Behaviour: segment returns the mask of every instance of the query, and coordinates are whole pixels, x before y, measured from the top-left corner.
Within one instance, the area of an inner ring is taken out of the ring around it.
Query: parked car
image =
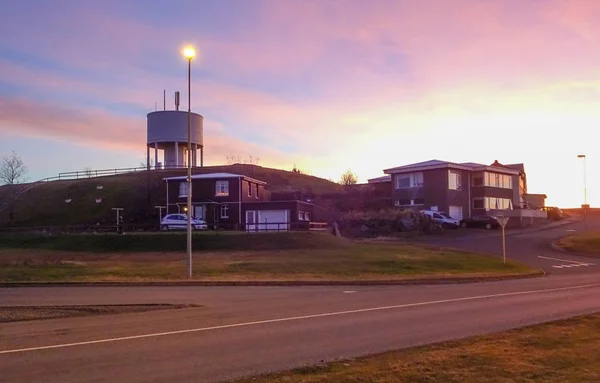
[[[460,227],[460,221],[451,217],[444,212],[431,210],[421,210],[420,212],[425,215],[431,218],[433,222],[441,226],[445,229],[456,228]]]
[[[487,215],[478,215],[470,218],[467,218],[460,221],[460,226],[464,228],[484,228],[488,230],[491,229],[497,229],[501,227],[496,217]]]
[[[161,225],[160,226],[161,230],[187,229],[187,216],[184,214],[169,214],[164,217],[161,221]],[[207,230],[207,224],[204,220],[192,217],[192,228],[195,230]]]

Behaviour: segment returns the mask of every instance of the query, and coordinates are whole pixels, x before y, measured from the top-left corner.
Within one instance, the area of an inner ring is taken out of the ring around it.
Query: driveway
[[[600,229],[600,217],[589,217],[587,224],[587,230],[584,221],[576,221],[566,224],[538,230],[507,231],[506,242],[506,257],[521,262],[543,270],[548,274],[577,273],[586,273],[599,271],[600,258],[585,257],[553,249],[551,243],[563,237],[579,233]],[[487,253],[502,257],[502,242],[500,230],[489,232],[477,229],[464,229],[470,231],[469,235],[459,236],[454,238],[432,239],[428,241],[429,243],[456,248]]]

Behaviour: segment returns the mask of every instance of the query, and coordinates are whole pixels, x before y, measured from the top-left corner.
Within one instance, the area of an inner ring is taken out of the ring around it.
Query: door
[[[256,218],[256,211],[246,211],[245,217],[246,217],[245,223],[246,225],[246,230],[249,231],[257,231]]]
[[[285,231],[289,230],[289,223],[290,221],[289,210],[267,210],[263,211],[258,211],[258,226],[259,230],[264,231]]]
[[[450,205],[449,208],[449,213],[450,217],[451,217],[458,220],[462,220],[463,218],[463,211],[462,206],[456,206]]]
[[[203,205],[199,205],[201,206],[194,206],[194,217],[203,220],[205,220],[205,206]]]

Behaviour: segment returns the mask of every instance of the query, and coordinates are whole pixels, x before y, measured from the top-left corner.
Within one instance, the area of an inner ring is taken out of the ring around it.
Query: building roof
[[[487,170],[502,173],[519,175],[519,170],[504,166],[496,162],[489,166],[482,164],[469,162],[465,163],[456,163],[434,159],[433,160],[411,164],[383,170],[387,174],[406,173],[410,172],[449,168],[470,171],[482,171]]]
[[[391,175],[390,175],[379,176],[381,177],[372,178],[367,180],[368,183],[378,183],[387,182],[391,182]]]
[[[516,164],[509,164],[503,165],[507,167],[516,169],[524,173],[525,173],[524,165],[523,163],[520,163]]]
[[[219,172],[221,173],[213,173],[195,174],[191,176],[192,180],[201,179],[221,179],[240,178],[260,184],[266,185],[266,182],[249,177],[244,175],[229,173]],[[183,180],[187,180],[187,176],[175,176],[173,177],[169,177],[162,179],[166,181]]]

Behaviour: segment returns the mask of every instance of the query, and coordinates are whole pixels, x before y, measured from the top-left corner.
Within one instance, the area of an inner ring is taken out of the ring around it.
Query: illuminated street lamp
[[[188,60],[188,110],[187,133],[188,144],[187,155],[187,180],[188,184],[187,203],[187,239],[188,267],[187,271],[188,279],[192,279],[192,209],[191,205],[192,201],[192,189],[191,166],[191,161],[192,157],[191,152],[191,60],[195,57],[196,53],[194,48],[189,46],[184,48],[183,53],[184,57]]]
[[[581,154],[576,157],[578,158],[583,158],[584,176],[584,203],[582,207],[583,208],[585,227],[587,231],[587,211],[588,207],[587,200],[587,195],[586,164],[586,156],[585,154]]]

